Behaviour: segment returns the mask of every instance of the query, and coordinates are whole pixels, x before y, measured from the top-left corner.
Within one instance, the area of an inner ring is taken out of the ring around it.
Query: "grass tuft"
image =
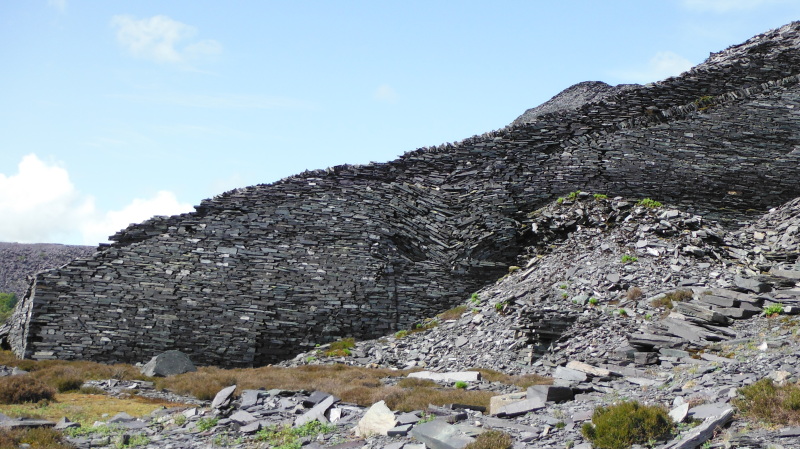
[[[489,430],[477,436],[475,441],[467,445],[464,449],[508,449],[512,447],[513,442],[511,437],[508,433],[497,430]]]

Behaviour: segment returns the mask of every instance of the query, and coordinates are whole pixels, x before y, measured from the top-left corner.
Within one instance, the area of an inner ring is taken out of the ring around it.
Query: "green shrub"
[[[621,262],[626,264],[629,263],[633,263],[638,261],[638,259],[637,257],[626,254],[621,257]]]
[[[42,400],[52,400],[55,394],[55,390],[39,380],[28,375],[19,375],[0,378],[0,403],[5,404],[20,404],[28,402],[38,402]]]
[[[274,425],[263,429],[256,434],[255,441],[264,441],[269,443],[269,445],[275,449],[299,449],[302,444],[299,437],[308,437],[313,438],[320,434],[326,434],[336,431],[336,426],[332,424],[326,424],[315,420],[298,427],[293,428],[287,425],[281,426]]]
[[[401,330],[395,333],[395,338],[400,339],[405,337],[409,334],[408,330]]]
[[[588,304],[594,306],[598,305],[599,304],[599,300],[598,299],[594,297],[590,297],[588,300]]]
[[[454,384],[455,387],[461,389],[466,389],[468,385],[468,383],[464,381],[456,381]]]
[[[16,294],[12,293],[0,293],[0,324],[8,320],[12,313],[17,302]]]
[[[576,200],[578,196],[581,192],[580,190],[575,190],[577,191],[570,192],[567,197],[570,200]]]
[[[782,313],[783,313],[783,306],[780,304],[771,304],[763,308],[763,310],[762,314],[765,316],[771,316],[778,315]]]
[[[510,434],[497,430],[489,430],[477,436],[475,441],[466,446],[465,449],[507,449],[511,448],[513,443]]]
[[[212,418],[201,418],[197,421],[196,426],[200,431],[206,431],[216,426],[219,420],[218,418]]]
[[[634,444],[643,444],[669,435],[674,427],[666,410],[662,407],[642,405],[636,401],[621,403],[607,407],[599,407],[595,409],[592,419],[592,423],[585,423],[582,427],[582,433],[592,444],[596,449],[625,449]]]
[[[608,196],[604,194],[599,194],[597,193],[593,195],[593,196],[595,200],[601,200],[608,199]]]
[[[648,208],[657,208],[662,207],[662,203],[656,201],[649,198],[645,198],[637,202],[637,205],[642,206]]]
[[[330,343],[329,349],[325,352],[325,356],[330,357],[342,357],[351,355],[350,349],[355,347],[355,342],[354,338],[346,338],[341,340]]]
[[[741,414],[751,419],[779,425],[800,425],[800,384],[788,384],[781,386],[775,385],[771,379],[765,378],[750,385],[738,389],[739,397],[733,400],[733,404],[739,409]]]

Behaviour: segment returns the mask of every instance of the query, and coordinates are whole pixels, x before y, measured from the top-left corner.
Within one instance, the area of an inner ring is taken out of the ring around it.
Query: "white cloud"
[[[373,93],[373,99],[377,100],[382,102],[393,103],[397,100],[398,96],[395,90],[389,85],[383,84],[376,89]]]
[[[48,0],[48,5],[55,8],[60,12],[63,13],[66,11],[67,5],[67,0]]]
[[[107,237],[126,227],[131,224],[142,222],[156,215],[172,215],[194,211],[193,207],[186,203],[181,203],[171,191],[160,191],[151,199],[136,199],[119,211],[108,211],[98,218],[83,223],[81,230],[84,242],[91,244],[91,242],[105,242]]]
[[[627,83],[648,83],[665,79],[669,77],[678,75],[690,69],[694,65],[687,59],[673,52],[666,51],[664,52],[659,52],[651,58],[646,67],[640,69],[624,70],[612,72],[612,75]]]
[[[7,176],[0,173],[0,225],[0,241],[29,243],[48,242],[95,245],[100,242],[107,242],[107,237],[131,223],[143,221],[155,215],[169,215],[192,211],[191,205],[179,202],[173,193],[160,191],[151,199],[135,199],[128,205],[117,211],[104,212],[97,210],[93,196],[79,193],[70,179],[67,170],[55,164],[49,164],[30,153],[18,164],[18,173]]]
[[[682,0],[682,4],[685,8],[696,11],[710,11],[718,13],[724,13],[732,11],[741,11],[752,10],[762,6],[773,4],[788,3],[796,0]]]
[[[163,63],[185,63],[216,55],[222,52],[222,45],[214,40],[208,40],[192,41],[197,32],[196,28],[163,15],[159,15],[143,19],[137,19],[129,15],[115,15],[111,21],[111,25],[116,28],[117,32],[116,36],[119,43],[129,51],[133,56]]]

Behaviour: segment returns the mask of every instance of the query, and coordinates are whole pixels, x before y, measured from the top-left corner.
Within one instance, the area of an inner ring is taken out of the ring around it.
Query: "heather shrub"
[[[55,390],[44,383],[28,375],[23,375],[19,376],[12,376],[0,378],[0,403],[5,404],[20,404],[28,402],[37,402],[43,400],[52,400],[55,394]]]
[[[771,379],[765,378],[750,385],[738,389],[739,397],[732,402],[739,410],[742,415],[756,421],[782,425],[800,425],[800,384],[775,385]]]
[[[621,403],[606,407],[599,407],[594,410],[591,423],[585,423],[582,427],[582,433],[592,444],[596,449],[625,449],[635,444],[643,444],[669,435],[674,427],[667,412],[663,407],[642,405],[637,401]]]

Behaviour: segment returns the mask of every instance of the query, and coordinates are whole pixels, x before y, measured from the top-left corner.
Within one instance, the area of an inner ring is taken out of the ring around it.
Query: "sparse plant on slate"
[[[783,313],[783,306],[780,304],[771,304],[769,305],[764,307],[763,310],[762,314],[765,316],[770,317],[778,315],[782,313]]]
[[[581,192],[580,190],[575,190],[577,191],[570,192],[567,197],[570,200],[576,200],[578,196]]]
[[[461,381],[456,381],[454,385],[456,388],[463,389],[467,388],[468,385],[467,382]]]
[[[489,430],[477,436],[475,441],[466,446],[465,449],[508,449],[512,447],[513,443],[511,436],[507,433],[497,430]]]
[[[595,200],[601,200],[608,199],[608,196],[604,194],[595,193],[593,196]]]
[[[590,297],[588,300],[588,304],[592,306],[595,306],[599,304],[599,300],[598,299],[594,297]]]
[[[346,338],[341,340],[330,343],[329,349],[325,352],[325,356],[330,357],[342,357],[351,355],[350,349],[355,347],[355,340],[352,338]]]
[[[632,263],[638,262],[638,258],[634,256],[626,254],[621,257],[621,261],[623,264]]]
[[[657,208],[662,207],[662,203],[656,201],[649,198],[645,198],[637,202],[637,205],[642,206],[648,208]]]
[[[212,418],[200,418],[196,423],[196,427],[201,431],[206,431],[216,426],[219,420],[218,418]]]

